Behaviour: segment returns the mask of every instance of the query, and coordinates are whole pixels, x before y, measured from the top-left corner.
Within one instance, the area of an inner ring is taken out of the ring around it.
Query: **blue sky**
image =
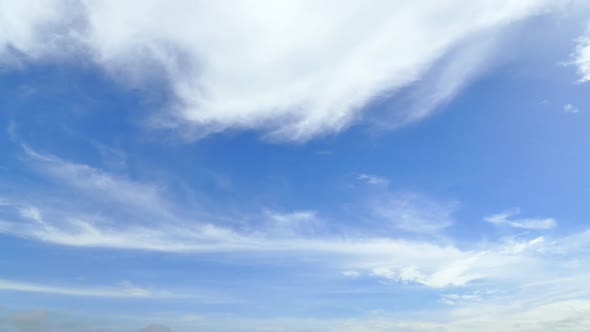
[[[588,98],[590,74],[590,6],[578,1],[418,1],[406,4],[391,2],[235,1],[222,5],[198,1],[0,1],[0,332],[81,331],[136,332],[197,331],[578,331],[590,329],[589,263],[590,219],[590,102]]]

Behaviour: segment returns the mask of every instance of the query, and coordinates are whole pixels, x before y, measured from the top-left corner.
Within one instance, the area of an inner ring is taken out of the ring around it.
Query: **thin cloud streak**
[[[155,292],[134,286],[128,283],[118,287],[89,287],[81,288],[75,287],[57,286],[4,279],[0,279],[0,290],[18,292],[42,293],[51,294],[71,296],[94,297],[123,298],[152,298],[175,297],[172,293],[164,292]]]
[[[557,226],[557,221],[552,218],[511,218],[518,215],[521,213],[520,209],[515,209],[507,211],[501,213],[489,216],[484,218],[484,220],[490,223],[497,225],[503,225],[515,228],[535,230],[545,230],[553,228]]]
[[[95,248],[108,248],[176,253],[218,253],[259,255],[297,258],[298,254],[313,255],[338,274],[342,271],[355,271],[361,276],[405,283],[414,283],[433,288],[465,286],[473,283],[528,278],[532,269],[544,270],[548,262],[556,262],[543,255],[562,251],[574,255],[584,250],[588,243],[582,235],[567,248],[563,238],[548,242],[542,237],[504,242],[493,242],[481,247],[463,248],[430,240],[393,238],[389,236],[361,235],[350,232],[326,235],[301,232],[299,227],[319,222],[316,212],[303,210],[283,213],[266,209],[263,217],[281,228],[255,228],[248,231],[184,218],[173,209],[160,191],[150,192],[148,196],[139,196],[142,205],[147,198],[153,208],[137,211],[133,193],[152,187],[132,180],[114,176],[89,166],[76,164],[51,156],[42,155],[29,148],[26,152],[33,167],[48,177],[58,179],[59,184],[78,191],[92,193],[84,199],[87,207],[96,206],[111,213],[97,216],[90,210],[80,210],[68,205],[61,206],[4,198],[1,207],[0,232],[7,235],[64,246]],[[433,222],[446,226],[452,208],[415,196],[389,196],[387,202],[396,204],[384,205],[392,222],[403,222],[422,229]],[[492,220],[504,223],[510,222],[522,227],[546,227],[544,220],[508,220],[509,214]],[[63,197],[62,201],[76,203],[71,198]],[[117,196],[116,191],[122,189],[125,194]],[[126,219],[124,225],[116,221]]]

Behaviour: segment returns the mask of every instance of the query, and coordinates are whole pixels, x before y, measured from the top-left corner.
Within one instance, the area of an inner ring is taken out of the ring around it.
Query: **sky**
[[[0,0],[0,332],[119,332],[350,331],[355,332],[590,331],[590,5],[585,1],[546,0],[294,1],[232,0],[228,1]]]

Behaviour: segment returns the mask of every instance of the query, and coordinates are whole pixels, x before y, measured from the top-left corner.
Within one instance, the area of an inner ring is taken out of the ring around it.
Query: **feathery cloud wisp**
[[[301,252],[318,257],[331,258],[322,260],[325,269],[328,265],[338,274],[342,271],[354,271],[355,276],[365,276],[400,282],[416,283],[427,287],[438,288],[469,285],[476,280],[504,280],[514,278],[526,278],[533,266],[542,270],[546,264],[535,259],[541,249],[558,252],[560,248],[554,249],[542,238],[504,243],[491,243],[482,248],[460,248],[450,244],[441,244],[437,242],[380,235],[369,232],[342,232],[334,234],[319,234],[302,231],[298,228],[317,225],[318,219],[316,212],[303,210],[284,214],[267,209],[262,217],[274,224],[278,224],[279,229],[254,228],[246,230],[184,217],[192,213],[179,213],[184,208],[171,205],[162,192],[157,190],[151,185],[116,176],[90,166],[66,161],[51,155],[43,155],[29,148],[25,150],[32,167],[45,177],[56,180],[57,185],[68,187],[59,201],[68,203],[60,206],[40,200],[26,201],[15,198],[4,198],[0,207],[0,233],[62,246],[192,253],[204,252],[233,254],[248,253],[254,256],[258,254],[295,257]],[[385,193],[385,205],[380,205],[389,221],[412,232],[438,230],[449,225],[454,204],[443,204],[415,195],[396,195]],[[497,222],[510,222],[522,227],[540,227],[546,225],[535,220],[510,220],[507,216],[491,218]],[[84,209],[78,208],[76,203],[80,195],[84,195]],[[583,237],[576,241],[581,248],[588,243]],[[94,207],[107,212],[98,216],[92,212]],[[150,209],[136,209],[145,202],[151,204]],[[125,219],[125,223],[116,222]]]
[[[135,286],[129,283],[123,283],[117,287],[77,287],[57,286],[18,281],[12,280],[0,279],[0,290],[20,292],[43,293],[72,296],[95,297],[135,298],[170,297],[175,296],[167,292],[155,292]]]
[[[484,218],[484,220],[490,223],[498,225],[504,225],[516,228],[529,229],[536,229],[541,230],[554,228],[557,224],[557,221],[552,218],[510,218],[520,214],[520,209],[514,209],[507,211],[501,213],[489,216]]]

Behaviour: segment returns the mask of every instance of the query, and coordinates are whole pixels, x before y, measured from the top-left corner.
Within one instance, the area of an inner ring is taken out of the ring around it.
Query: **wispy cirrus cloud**
[[[71,296],[94,297],[125,298],[153,298],[174,297],[175,295],[169,292],[153,291],[135,286],[129,282],[125,282],[115,287],[82,287],[60,286],[34,283],[14,280],[0,279],[0,290],[16,292],[41,293],[61,295]]]
[[[67,187],[71,196],[60,196],[73,205],[54,206],[42,201],[5,197],[0,202],[0,231],[4,234],[56,245],[91,248],[112,248],[173,253],[222,253],[226,255],[249,255],[249,264],[257,264],[257,253],[264,253],[266,265],[269,256],[284,261],[286,256],[294,264],[312,269],[316,264],[352,282],[366,282],[367,278],[390,283],[409,284],[449,295],[445,300],[456,302],[445,310],[445,320],[420,318],[358,317],[345,320],[292,318],[259,320],[236,317],[230,321],[202,314],[197,322],[175,317],[152,317],[177,332],[193,331],[197,328],[212,331],[229,331],[233,328],[269,328],[289,330],[294,326],[310,331],[386,331],[390,330],[429,331],[543,331],[549,329],[558,331],[589,324],[582,316],[587,305],[584,297],[590,295],[580,291],[586,285],[587,265],[576,263],[584,260],[590,243],[590,238],[584,233],[558,238],[518,238],[471,244],[467,247],[430,240],[348,233],[326,235],[301,232],[297,228],[318,221],[318,212],[310,210],[281,211],[265,209],[261,216],[268,222],[286,225],[290,232],[277,232],[264,229],[242,230],[188,218],[166,199],[166,193],[154,185],[111,174],[99,169],[37,152],[29,148],[25,162],[45,177],[55,180],[57,185]],[[150,290],[128,284],[111,287],[78,287],[0,279],[0,288],[11,291],[87,297],[134,298],[141,299],[174,296],[169,293]],[[386,191],[387,202],[397,198],[402,211],[412,211],[427,216],[415,220],[445,221],[452,213],[453,207],[423,197],[395,195]],[[141,199],[155,206],[135,212],[134,191],[150,193]],[[495,219],[530,226],[543,225],[526,219],[516,219],[510,213]],[[138,330],[127,325],[111,325],[114,330],[124,332]],[[84,195],[85,209],[73,208],[80,194]],[[475,300],[473,295],[491,288],[498,290]],[[111,213],[98,216],[92,212],[93,205]],[[302,253],[315,259],[310,262],[296,258]],[[29,331],[51,331],[47,324]],[[125,195],[109,194],[122,188]],[[138,320],[136,326],[146,326],[148,322]],[[442,311],[438,308],[432,317],[440,317]],[[124,216],[126,223],[115,222]],[[0,325],[13,326],[4,321]]]
[[[458,203],[453,201],[445,202],[441,202],[429,198],[423,195],[414,193],[393,193],[387,192],[376,197],[371,205],[373,214],[391,226],[398,229],[414,233],[433,234],[452,226],[454,223],[453,214],[457,208]]]
[[[117,176],[90,166],[69,162],[53,156],[41,154],[29,148],[25,153],[30,157],[27,161],[44,176],[57,180],[56,185],[65,186],[70,190],[54,191],[54,199],[48,202],[38,199],[3,198],[0,208],[0,230],[3,234],[63,246],[93,248],[109,248],[177,253],[199,253],[250,254],[254,259],[258,253],[280,258],[289,257],[293,260],[300,253],[316,257],[324,269],[329,268],[338,276],[344,271],[354,271],[354,276],[421,285],[430,288],[466,287],[476,283],[490,283],[528,280],[531,271],[537,269],[546,273],[547,264],[556,264],[544,253],[566,253],[576,256],[589,242],[581,235],[574,241],[559,238],[551,242],[541,238],[491,242],[480,247],[472,243],[470,248],[462,248],[445,241],[404,238],[382,233],[344,231],[327,234],[299,229],[317,225],[318,217],[316,212],[308,210],[285,212],[267,210],[260,216],[267,221],[258,227],[240,228],[189,218],[166,199],[164,192],[153,189],[152,185]],[[387,192],[382,196],[388,199],[380,207],[390,223],[406,230],[437,231],[452,224],[453,204],[444,204],[416,195],[397,195]],[[545,225],[537,220],[509,220],[510,214],[495,217],[496,222],[509,222],[528,227],[539,227]],[[135,191],[142,202],[149,202],[152,206],[146,209],[138,209]],[[82,209],[78,205],[80,194],[84,194]],[[280,232],[268,225],[279,224]],[[565,246],[566,241],[578,244]],[[47,197],[47,195],[34,195],[31,197]],[[62,205],[54,204],[56,198]],[[96,210],[104,211],[97,215]]]
[[[497,225],[503,225],[516,228],[527,229],[531,229],[544,230],[553,228],[557,226],[557,221],[552,218],[513,218],[521,213],[520,209],[513,209],[501,213],[485,217],[484,220],[490,223]]]
[[[62,185],[73,187],[79,192],[93,197],[98,200],[102,199],[121,203],[122,206],[134,206],[137,208],[152,210],[152,214],[156,212],[166,215],[169,208],[169,204],[161,195],[162,188],[155,184],[134,182],[126,179],[83,164],[68,162],[53,155],[40,153],[23,144],[22,146],[25,153],[33,162],[29,163],[30,166],[37,169],[41,173]]]
[[[271,210],[266,210],[262,212],[269,220],[268,226],[266,226],[266,232],[272,234],[281,236],[294,236],[306,234],[311,235],[315,234],[323,228],[322,222],[318,215],[317,211],[305,210],[299,210],[288,212],[282,212]]]
[[[263,253],[280,258],[304,253],[308,256],[329,257],[330,263],[322,262],[323,268],[330,266],[336,275],[344,271],[354,271],[355,275],[407,283],[414,283],[433,288],[465,286],[482,279],[498,280],[521,278],[519,266],[537,265],[538,248],[548,245],[543,241],[527,240],[490,244],[483,248],[462,249],[450,244],[442,244],[432,240],[414,240],[368,232],[344,232],[327,234],[311,232],[299,228],[317,224],[316,212],[303,210],[284,213],[268,210],[262,215],[271,223],[280,224],[282,232],[265,226],[246,230],[185,217],[182,206],[176,207],[165,199],[165,193],[154,189],[151,185],[116,176],[89,166],[69,162],[53,156],[41,154],[30,149],[26,150],[32,167],[45,176],[57,180],[56,184],[69,188],[67,196],[57,197],[60,204],[54,205],[54,200],[37,202],[6,198],[2,201],[0,230],[5,234],[57,245],[85,248],[109,248],[177,253],[225,253],[233,255],[248,255]],[[420,196],[393,195],[389,193],[382,211],[391,223],[406,230],[436,231],[451,224],[452,205],[441,204]],[[149,209],[138,209],[138,196],[141,202],[153,204]],[[80,193],[84,194],[84,208],[80,209],[77,204]],[[94,208],[109,212],[95,213]],[[508,269],[514,274],[505,274]]]
[[[0,52],[5,60],[11,54],[24,54],[30,61],[63,57],[82,53],[91,55],[94,63],[135,85],[150,78],[167,81],[177,100],[164,115],[154,118],[153,125],[179,129],[187,136],[201,136],[232,128],[261,129],[272,139],[302,141],[321,135],[341,131],[362,118],[364,107],[373,100],[390,96],[422,79],[428,79],[427,93],[419,89],[419,105],[395,113],[392,126],[427,117],[438,103],[448,100],[476,73],[492,60],[485,57],[496,48],[495,38],[487,38],[484,46],[473,36],[498,31],[516,21],[551,11],[566,2],[541,0],[511,1],[474,1],[457,0],[442,2],[419,1],[403,4],[386,1],[373,1],[369,7],[357,1],[334,1],[319,4],[313,1],[264,3],[256,1],[233,1],[220,5],[205,1],[180,1],[173,4],[160,0],[138,1],[67,1],[53,0],[40,3],[32,1],[4,2],[2,10],[9,19],[1,21]],[[439,62],[445,56],[453,57],[450,61]],[[413,31],[413,38],[407,38],[406,31]],[[452,52],[460,43],[462,51]],[[305,24],[301,24],[300,17],[306,17]]]

